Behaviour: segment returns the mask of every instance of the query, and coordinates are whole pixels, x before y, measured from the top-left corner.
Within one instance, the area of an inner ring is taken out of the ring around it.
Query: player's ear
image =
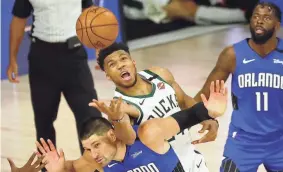
[[[116,140],[116,136],[113,129],[112,129],[108,131],[107,134],[108,138],[112,141],[110,142],[115,142]]]

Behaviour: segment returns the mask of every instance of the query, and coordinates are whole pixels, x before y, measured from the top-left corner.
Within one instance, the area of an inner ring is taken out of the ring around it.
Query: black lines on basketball
[[[78,29],[76,29],[77,31],[82,30],[86,28],[92,28],[97,27],[110,26],[116,26],[119,24],[105,24],[103,25],[98,25],[90,26]]]
[[[91,22],[92,25],[93,20],[100,15],[108,11],[109,10],[104,10],[104,11],[100,13],[93,17],[92,21]]]
[[[96,47],[91,40],[91,39],[88,34],[88,29],[86,29],[86,34],[91,44],[95,47]],[[85,26],[87,26],[87,18],[90,11],[91,10],[87,11],[86,15]]]
[[[90,23],[90,27],[91,25],[90,29],[93,34],[98,37],[104,39],[108,41],[113,41],[113,40],[106,38],[95,33],[94,29],[93,31],[94,27],[93,29],[92,24],[94,20],[94,18],[93,18]],[[104,11],[105,12],[108,10]],[[97,14],[96,17],[98,16]],[[100,14],[102,14],[101,12]],[[106,24],[106,26],[107,26],[107,25]],[[110,24],[110,26],[111,26],[111,25]]]
[[[95,33],[94,29],[93,31],[94,28],[92,27],[93,21],[94,23],[95,18],[102,14],[106,12],[108,12],[108,10],[104,10],[104,11],[98,14],[94,17],[93,18],[90,23],[91,28],[91,32],[96,36],[100,38],[104,39],[108,41],[113,41],[113,40],[103,37]]]
[[[95,44],[97,48],[104,47],[105,46],[102,42],[98,41],[95,43]]]
[[[90,22],[90,26],[92,26],[93,22],[95,19],[97,17],[101,14],[107,11],[108,10],[106,10],[102,12],[93,17],[91,21]]]
[[[83,41],[83,34],[84,36],[83,32],[83,28],[84,30],[83,25],[79,17],[78,19],[78,23],[80,24],[80,29],[76,29],[76,31],[81,31],[81,38]]]
[[[78,20],[80,25],[80,29],[76,29],[79,30],[83,29],[83,25],[79,17]]]
[[[95,13],[101,8],[98,7],[96,7],[90,10],[88,11]]]
[[[115,23],[117,24],[109,24],[97,25],[93,25],[92,28],[94,27],[98,27],[109,26],[117,26],[119,24]]]
[[[112,44],[116,39],[119,33],[119,24],[117,19],[114,13],[107,9],[102,7],[89,7],[88,9],[84,10],[80,16],[79,17],[76,24],[76,29],[77,35],[82,43],[89,48],[104,48]]]
[[[114,41],[108,38],[103,37],[95,33],[96,32],[92,30],[95,28],[91,28],[91,32],[96,36],[103,39],[110,41]]]

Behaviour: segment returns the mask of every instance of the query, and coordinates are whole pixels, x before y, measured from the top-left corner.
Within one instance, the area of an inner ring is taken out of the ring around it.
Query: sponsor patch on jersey
[[[159,90],[164,89],[165,89],[165,85],[164,82],[159,82],[157,85],[157,86]]]

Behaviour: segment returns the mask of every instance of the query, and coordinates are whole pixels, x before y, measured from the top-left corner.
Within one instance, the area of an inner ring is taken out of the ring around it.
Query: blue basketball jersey
[[[104,168],[104,172],[159,172],[176,172],[184,172],[182,165],[181,165],[177,156],[172,148],[172,147],[164,154],[159,154],[153,151],[146,146],[140,141],[137,139],[133,145],[127,146],[126,154],[124,160],[121,162],[116,161],[112,161],[105,167]],[[138,126],[134,126],[135,131],[137,132]]]
[[[283,133],[283,52],[275,50],[270,53],[264,58],[260,57],[248,44],[248,39],[246,39],[233,45],[236,55],[236,67],[234,72],[232,75],[232,89],[234,110],[232,116],[231,125],[251,134],[268,136],[277,133]],[[279,38],[277,49],[283,50],[283,40]]]

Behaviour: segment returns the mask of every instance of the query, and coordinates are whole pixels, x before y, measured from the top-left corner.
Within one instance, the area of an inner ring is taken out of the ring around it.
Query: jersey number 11
[[[256,105],[257,111],[262,111],[262,104],[263,106],[263,111],[268,111],[268,93],[266,92],[260,93],[262,92],[257,92],[255,93],[256,95]]]

